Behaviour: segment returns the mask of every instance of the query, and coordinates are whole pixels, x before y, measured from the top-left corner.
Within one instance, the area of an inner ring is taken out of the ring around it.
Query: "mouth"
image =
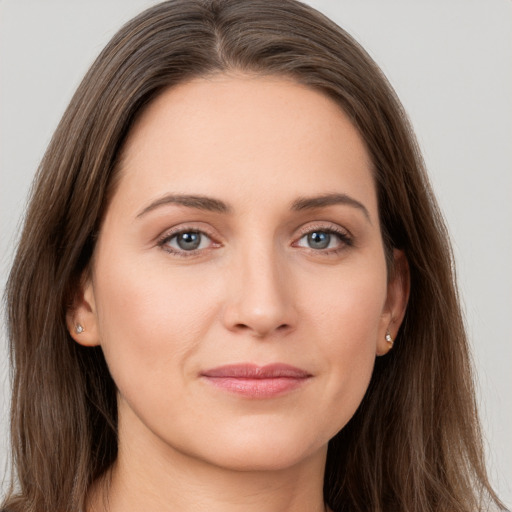
[[[201,378],[218,389],[230,393],[240,395],[247,398],[258,399],[271,398],[283,395],[299,388],[312,377],[310,373],[302,369],[290,365],[279,363],[262,366],[247,363],[221,366],[201,372]]]

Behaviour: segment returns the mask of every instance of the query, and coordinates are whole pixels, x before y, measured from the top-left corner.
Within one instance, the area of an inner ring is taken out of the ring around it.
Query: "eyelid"
[[[156,243],[162,250],[174,255],[186,257],[196,256],[213,248],[222,246],[222,243],[218,241],[218,237],[211,230],[204,226],[199,227],[193,223],[189,224],[182,224],[166,230],[157,238]],[[189,250],[189,251],[172,248],[166,244],[169,240],[178,235],[186,232],[194,232],[199,233],[207,237],[211,242],[209,247],[200,249]]]
[[[301,247],[317,254],[321,254],[325,255],[332,254],[336,254],[354,245],[354,238],[350,231],[338,224],[327,221],[317,221],[301,226],[297,235],[292,243],[292,247]],[[297,245],[300,240],[305,236],[316,231],[320,231],[329,233],[339,236],[341,247],[321,249],[308,248]]]
[[[298,229],[298,236],[301,237],[315,231],[324,231],[336,233],[340,235],[345,236],[352,239],[353,237],[352,233],[348,229],[337,224],[329,221],[316,221],[305,224]]]

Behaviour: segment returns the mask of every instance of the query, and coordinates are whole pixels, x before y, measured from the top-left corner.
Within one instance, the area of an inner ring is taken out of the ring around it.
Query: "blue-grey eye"
[[[313,230],[303,235],[294,245],[320,251],[328,249],[339,249],[346,245],[351,245],[351,242],[348,236],[333,230],[327,229],[319,230]]]
[[[209,245],[210,241],[209,237],[203,233],[198,231],[185,231],[176,234],[169,238],[166,244],[172,248],[172,249],[184,251],[192,251],[205,248]]]
[[[201,237],[200,233],[194,232],[184,232],[186,233],[181,233],[176,236],[177,243],[180,248],[184,250],[193,250],[197,249],[200,245],[201,241]]]
[[[331,242],[332,235],[330,233],[323,231],[315,231],[306,235],[307,239],[307,243],[310,248],[317,249],[325,249],[329,247]]]

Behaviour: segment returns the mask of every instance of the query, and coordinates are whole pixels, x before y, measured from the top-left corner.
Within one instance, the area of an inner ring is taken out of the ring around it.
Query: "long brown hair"
[[[3,505],[9,510],[47,512],[82,509],[89,486],[113,464],[117,454],[116,390],[100,348],[84,348],[73,341],[66,328],[65,315],[81,277],[88,267],[101,221],[115,186],[117,161],[128,131],[141,110],[163,90],[195,77],[232,70],[250,73],[286,76],[323,92],[340,104],[364,139],[373,162],[383,236],[388,256],[394,247],[404,249],[411,272],[411,293],[405,319],[391,354],[377,360],[370,386],[355,416],[329,444],[324,490],[325,502],[335,511],[477,511],[492,502],[501,506],[488,481],[484,465],[468,347],[453,274],[453,262],[445,226],[425,174],[422,160],[405,114],[390,85],[366,52],[342,29],[314,9],[292,0],[174,0],[152,7],[124,26],[104,49],[81,83],[60,123],[38,170],[24,228],[7,288],[9,339],[14,374],[11,425],[15,483]]]

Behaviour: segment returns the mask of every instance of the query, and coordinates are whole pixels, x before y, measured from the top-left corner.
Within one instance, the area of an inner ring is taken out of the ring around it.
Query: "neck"
[[[180,452],[165,445],[165,450],[158,441],[135,437],[132,443],[120,430],[118,458],[108,475],[94,485],[89,495],[87,512],[127,512],[143,510],[165,512],[177,511],[184,512],[203,510],[217,512],[325,512],[323,497],[323,482],[326,448],[290,467],[260,470],[235,470],[218,466]]]

